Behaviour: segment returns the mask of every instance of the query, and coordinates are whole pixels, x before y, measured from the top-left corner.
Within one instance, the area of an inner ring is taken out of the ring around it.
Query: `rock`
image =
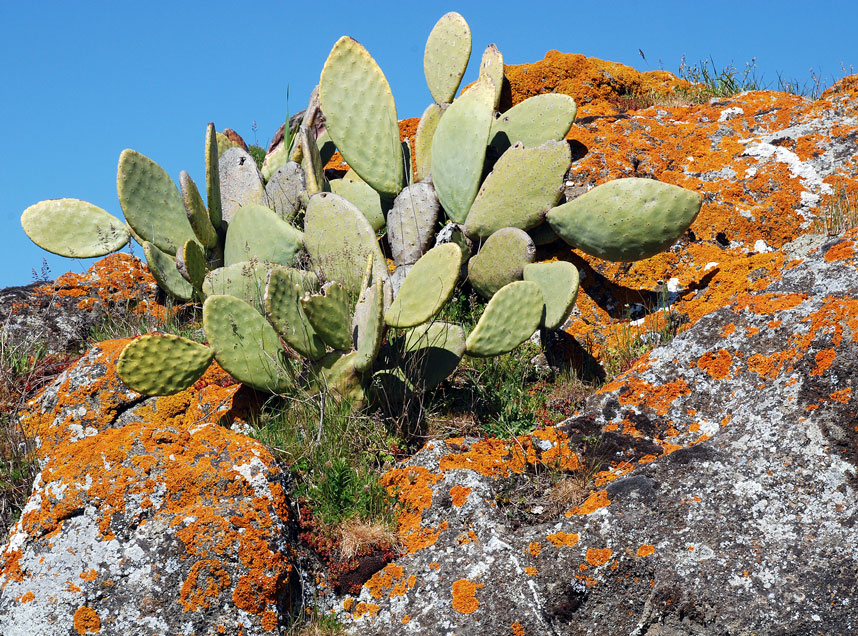
[[[267,199],[263,177],[254,160],[246,151],[238,147],[233,147],[223,152],[219,159],[219,173],[223,212],[223,221],[228,223],[240,206],[251,204],[267,205]]]
[[[304,173],[300,165],[295,162],[287,162],[277,169],[265,186],[265,193],[270,206],[281,218],[290,222],[301,208],[301,195],[305,187],[305,180]]]
[[[222,416],[234,416],[237,385],[214,364],[194,388],[170,397],[145,399],[124,387],[115,374],[116,358],[128,340],[103,342],[62,375],[32,405],[22,425],[37,437],[40,469],[31,497],[0,556],[0,633],[53,635],[88,632],[150,634],[183,633],[268,633],[285,623],[301,599],[290,546],[292,515],[280,471],[263,445],[217,424]]]
[[[828,242],[802,262],[792,262],[779,279],[761,289],[742,294],[701,319],[685,333],[652,352],[586,402],[579,413],[558,426],[510,441],[459,439],[433,442],[381,480],[403,505],[398,523],[408,552],[373,577],[355,599],[347,599],[339,610],[355,634],[640,634],[852,634],[858,627],[858,562],[856,469],[858,465],[858,409],[854,393],[858,378],[858,229]],[[535,469],[597,470],[589,497],[546,518],[538,501],[522,521],[505,516],[501,501],[517,497],[511,485],[535,479]],[[597,457],[575,452],[596,435],[600,439]]]
[[[248,150],[247,144],[243,139],[237,132],[230,128],[226,128],[223,133],[232,143],[246,151]]]

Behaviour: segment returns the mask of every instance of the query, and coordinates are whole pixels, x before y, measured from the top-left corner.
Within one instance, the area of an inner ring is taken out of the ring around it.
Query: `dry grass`
[[[356,518],[352,518],[341,523],[338,527],[341,557],[345,560],[349,560],[359,553],[362,548],[369,546],[374,546],[387,544],[394,546],[394,551],[399,551],[400,547],[396,533],[391,530],[389,526],[378,522],[366,521]]]
[[[819,215],[814,221],[814,232],[830,236],[838,236],[850,229],[858,227],[858,198],[854,195],[850,194],[845,187],[841,187],[834,195],[830,197],[821,210]]]

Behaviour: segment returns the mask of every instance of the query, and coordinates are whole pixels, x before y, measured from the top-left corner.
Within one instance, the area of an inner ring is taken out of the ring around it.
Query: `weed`
[[[130,306],[122,310],[110,311],[99,322],[90,329],[89,338],[91,342],[95,343],[110,339],[127,338],[157,331],[177,335],[201,342],[203,337],[200,329],[201,321],[201,311],[199,307],[191,304],[177,305],[171,298],[167,297],[164,306],[156,311],[135,311]]]
[[[266,150],[260,146],[256,145],[248,145],[248,152],[254,160],[256,164],[258,169],[261,170],[263,165],[264,160],[266,155]]]
[[[858,227],[858,200],[843,186],[832,196],[828,200],[818,217],[814,219],[814,232],[830,236],[837,236],[852,228]]]

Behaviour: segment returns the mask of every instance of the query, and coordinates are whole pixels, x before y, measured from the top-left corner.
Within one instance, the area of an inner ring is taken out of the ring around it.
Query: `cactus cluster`
[[[573,159],[566,137],[577,113],[574,99],[557,94],[533,96],[504,113],[497,113],[503,80],[503,57],[493,44],[483,53],[478,80],[456,96],[471,54],[471,32],[462,15],[448,12],[431,30],[424,53],[425,78],[434,102],[423,112],[414,141],[415,166],[408,141],[401,143],[395,101],[383,72],[361,44],[344,36],[332,48],[290,148],[283,142],[270,150],[260,171],[251,157],[208,124],[205,145],[207,207],[188,173],[181,173],[178,189],[159,165],[130,149],[121,154],[116,185],[127,223],[86,202],[69,199],[41,202],[27,209],[21,218],[25,231],[41,247],[64,256],[98,256],[119,249],[132,237],[142,244],[152,273],[165,292],[182,300],[203,299],[203,320],[208,346],[157,333],[132,341],[120,357],[119,373],[129,386],[148,394],[176,392],[195,382],[213,358],[238,380],[263,391],[282,392],[309,376],[361,401],[373,380],[421,391],[433,387],[453,372],[462,356],[495,356],[516,348],[538,328],[557,329],[569,317],[578,291],[578,271],[568,262],[535,263],[536,246],[559,239],[590,254],[613,260],[639,260],[669,247],[695,219],[702,202],[697,194],[649,179],[623,179],[605,184],[574,200],[561,204],[564,179]],[[489,302],[474,331],[434,320],[464,277]],[[339,178],[323,169],[335,148],[351,168]],[[384,253],[390,253],[395,269],[392,277]]]

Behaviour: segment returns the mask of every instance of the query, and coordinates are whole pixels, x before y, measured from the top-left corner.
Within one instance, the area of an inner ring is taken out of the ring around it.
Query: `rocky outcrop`
[[[556,427],[508,443],[462,439],[433,442],[383,479],[404,509],[399,521],[408,552],[373,577],[358,596],[341,604],[356,634],[550,634],[577,635],[852,634],[858,626],[858,497],[858,406],[854,393],[858,379],[858,231],[848,237],[797,247],[808,255],[789,261],[778,280],[755,292],[743,294],[703,318],[682,335],[654,351],[588,401],[578,414]],[[577,453],[583,439],[599,437],[598,457],[604,459],[588,498],[546,519],[535,503],[513,521],[499,502],[516,498],[539,471],[593,469],[595,457]]]
[[[32,405],[23,423],[37,441],[40,469],[31,497],[0,556],[0,633],[7,635],[88,633],[127,634],[260,634],[274,631],[293,613],[300,589],[291,551],[291,512],[282,474],[264,445],[218,424],[222,419],[241,424],[236,394],[240,387],[214,364],[193,389],[170,397],[145,399],[125,387],[115,374],[116,360],[127,340],[101,343],[63,374]]]

